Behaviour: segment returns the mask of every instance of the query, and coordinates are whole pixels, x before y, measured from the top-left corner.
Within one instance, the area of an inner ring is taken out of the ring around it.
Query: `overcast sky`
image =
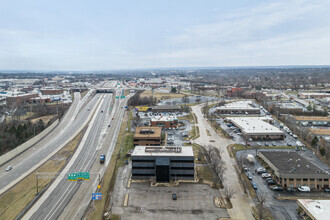
[[[103,70],[137,68],[180,67],[212,67],[245,66],[302,65],[330,65],[330,0],[324,0],[225,0],[115,0],[56,0],[52,1],[38,0],[2,0],[0,10],[0,70]]]

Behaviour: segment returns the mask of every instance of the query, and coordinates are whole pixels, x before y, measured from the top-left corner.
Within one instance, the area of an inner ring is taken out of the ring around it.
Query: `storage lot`
[[[222,217],[229,217],[226,209],[217,208],[214,204],[214,197],[219,195],[219,191],[215,189],[211,189],[208,185],[200,184],[180,183],[180,185],[176,187],[151,187],[149,183],[132,183],[130,188],[126,188],[128,179],[121,174],[130,174],[129,165],[122,170],[117,171],[119,175],[117,178],[114,190],[113,199],[113,213],[121,216],[121,219],[201,219],[216,219]],[[125,193],[129,193],[128,207],[123,206],[124,201]],[[172,200],[172,195],[174,192],[177,196],[177,200]]]

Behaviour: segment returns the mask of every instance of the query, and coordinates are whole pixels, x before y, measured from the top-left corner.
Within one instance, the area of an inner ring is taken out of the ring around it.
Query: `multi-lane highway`
[[[64,144],[69,141],[78,129],[85,123],[89,116],[92,112],[93,107],[96,106],[100,98],[100,95],[96,95],[79,113],[80,107],[83,103],[80,99],[80,95],[76,94],[74,103],[68,112],[57,127],[53,131],[40,141],[29,149],[15,158],[5,164],[1,166],[0,175],[0,195],[16,183],[27,175],[48,157],[53,153],[54,153]],[[4,167],[9,165],[13,165],[13,169],[9,172],[4,172]]]
[[[102,130],[107,127],[111,116],[108,113],[112,96],[109,94],[105,94],[101,104],[97,110],[88,128],[80,146],[78,148],[76,157],[73,157],[64,172],[65,174],[75,172],[88,172],[94,163],[97,163],[101,152],[101,147],[99,144],[101,138]],[[86,183],[86,181],[75,181],[71,182],[67,180],[67,176],[61,175],[57,182],[53,183],[57,186],[49,189],[53,192],[46,192],[43,196],[24,218],[39,219],[57,219],[81,185]],[[91,183],[98,176],[93,174],[91,176]],[[117,109],[117,105],[113,105],[113,110]],[[108,158],[110,158],[110,154]]]

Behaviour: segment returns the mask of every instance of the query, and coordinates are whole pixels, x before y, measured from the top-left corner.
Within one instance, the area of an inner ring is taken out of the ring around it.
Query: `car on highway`
[[[8,166],[5,170],[6,171],[10,171],[12,168],[12,166]]]
[[[288,191],[286,192],[293,193],[297,191],[295,188],[289,187],[285,190]]]
[[[110,124],[108,124],[108,127],[110,127]]]
[[[310,192],[310,190],[311,192],[310,187],[306,186],[302,186],[297,188],[299,189],[298,190],[301,192]]]
[[[101,154],[100,159],[100,163],[104,163],[105,161],[105,156],[106,158],[105,154]]]
[[[101,110],[101,113],[103,113],[103,110]]]
[[[176,194],[172,194],[172,200],[177,200],[177,195]]]

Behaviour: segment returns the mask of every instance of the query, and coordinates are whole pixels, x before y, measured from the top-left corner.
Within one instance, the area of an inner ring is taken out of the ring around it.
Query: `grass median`
[[[80,141],[83,136],[85,129],[81,132],[63,148],[46,162],[18,183],[13,187],[0,196],[0,219],[14,219],[22,212],[25,207],[29,205],[36,196],[37,188],[36,184],[37,182],[37,173],[46,173],[55,174],[60,172],[64,167],[68,161],[68,160],[73,154]],[[38,193],[51,182],[53,178],[44,177],[39,174],[38,183]]]

